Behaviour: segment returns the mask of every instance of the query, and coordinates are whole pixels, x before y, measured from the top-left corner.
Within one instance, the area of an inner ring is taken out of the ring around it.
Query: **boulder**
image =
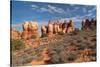
[[[11,39],[13,40],[20,39],[21,38],[20,34],[21,33],[17,31],[16,28],[12,28],[11,31]]]

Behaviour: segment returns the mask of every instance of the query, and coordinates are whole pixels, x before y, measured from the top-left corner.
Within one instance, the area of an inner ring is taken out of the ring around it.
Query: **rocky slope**
[[[22,65],[32,65],[47,64],[51,64],[68,63],[72,63],[83,62],[87,62],[96,61],[96,31],[95,29],[93,30],[88,30],[84,31],[80,30],[77,30],[72,33],[66,34],[68,33],[62,34],[56,34],[52,36],[54,37],[48,37],[33,39],[31,38],[27,40],[20,39],[20,40],[22,43],[19,43],[19,40],[17,44],[21,44],[23,43],[23,47],[25,48],[18,49],[12,49],[12,61],[12,65],[19,65],[17,66]],[[18,47],[19,46],[14,46],[15,43],[16,45],[16,41],[13,43],[13,40],[11,46],[12,44],[12,48],[14,47]]]

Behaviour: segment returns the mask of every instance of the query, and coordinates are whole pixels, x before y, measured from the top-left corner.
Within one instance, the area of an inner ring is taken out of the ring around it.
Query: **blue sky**
[[[65,18],[68,22],[71,18],[73,19],[75,23],[75,27],[80,28],[81,26],[81,24],[80,24],[83,19],[87,18],[91,19],[92,18],[96,18],[96,6],[94,5],[83,5],[69,4],[65,4],[49,3],[34,2],[22,1],[12,1],[11,4],[12,4],[11,8],[12,8],[11,12],[12,10],[11,17],[12,19],[11,20],[12,26],[17,28],[17,30],[21,31],[22,29],[22,23],[25,21],[34,21],[38,22],[39,26],[39,30],[40,32],[41,25],[49,23],[48,22],[48,20],[50,20],[54,21],[58,19],[60,19],[62,22]]]

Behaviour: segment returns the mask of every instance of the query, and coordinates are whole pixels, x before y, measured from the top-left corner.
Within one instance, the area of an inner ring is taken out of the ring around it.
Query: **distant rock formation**
[[[49,19],[47,30],[47,36],[51,37],[53,34],[53,24]]]
[[[86,19],[84,20],[86,21],[82,21],[81,26],[82,24],[82,28],[80,29],[85,30],[94,30],[92,29],[96,28],[96,19],[90,19],[92,20]]]
[[[67,29],[67,33],[70,33],[74,31],[75,29],[73,20],[69,20],[71,21],[68,23]]]
[[[23,26],[22,38],[25,39],[31,38],[34,34],[35,37],[39,37],[38,28],[38,23],[37,22],[27,21],[23,23],[22,28]]]
[[[74,31],[75,30],[74,25],[73,19],[72,21],[71,19],[68,23],[65,19],[63,23],[58,20],[54,22],[51,22],[50,19],[47,26],[42,25],[44,26],[41,27],[42,37],[44,34],[47,35],[49,37],[53,35],[54,34],[58,34],[59,32],[66,33],[70,33]]]
[[[21,36],[20,32],[17,31],[16,28],[11,28],[11,39],[13,40],[20,39],[21,38],[20,34]]]
[[[74,32],[75,28],[74,25],[74,21],[72,19],[69,21],[65,20],[62,22],[58,20],[54,21],[54,22],[50,20],[48,21],[48,25],[42,25],[41,30],[42,34],[41,35],[42,37],[46,36],[51,37],[55,34],[62,33],[69,33]],[[39,36],[38,27],[38,23],[36,22],[31,21],[27,21],[23,23],[22,26],[23,29],[22,33],[18,32],[16,29],[12,29],[11,31],[12,35],[12,39],[21,39],[19,38],[25,39],[34,38],[38,38]],[[84,20],[86,21],[82,21],[81,26],[82,24],[82,28],[80,29],[85,30],[91,30],[95,28],[96,28],[96,19],[90,19],[92,20],[86,19]]]
[[[59,28],[58,26],[58,32],[62,32],[62,23],[60,23],[58,24]]]
[[[64,20],[64,23],[62,25],[62,32],[65,33],[67,32],[67,25],[68,25],[66,20]]]
[[[56,21],[53,25],[53,33],[56,34],[57,34],[58,30],[57,28],[57,24]]]

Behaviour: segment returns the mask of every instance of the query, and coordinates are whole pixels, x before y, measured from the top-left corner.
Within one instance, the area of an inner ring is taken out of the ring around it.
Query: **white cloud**
[[[96,18],[96,16],[94,15],[91,16],[94,18]]]
[[[56,7],[51,5],[47,5],[47,7],[42,6],[44,7],[40,7],[36,5],[31,5],[32,9],[37,9],[37,11],[45,12],[54,13],[65,13],[64,9]]]
[[[91,14],[93,13],[90,13],[85,15],[88,16],[88,17],[93,15]]]
[[[97,10],[96,9],[96,8],[94,8],[88,11],[90,13]]]
[[[12,27],[18,27],[22,26],[22,23],[18,23],[20,24],[12,24]]]
[[[48,11],[52,13],[65,13],[65,11],[61,8],[56,7],[54,6],[48,5]]]
[[[75,7],[72,9],[68,8],[66,9],[66,13],[69,14],[75,13],[75,11],[79,10],[79,7]]]
[[[35,9],[40,8],[38,6],[33,4],[32,6],[31,4],[32,9]]]
[[[31,5],[31,7],[35,8],[39,7],[36,5]]]
[[[48,9],[43,7],[39,9],[42,11],[40,12],[44,12],[49,10]]]
[[[75,17],[67,18],[69,17],[65,18],[61,18],[61,21],[67,20],[69,22],[71,19],[75,22],[81,22],[82,20],[82,18],[79,18],[79,16],[73,16]],[[80,16],[80,17],[81,17],[82,16]]]
[[[41,6],[43,7],[41,7],[37,5],[32,5],[32,8],[37,8],[37,11],[44,12],[54,13],[58,13],[65,14],[67,16],[71,16],[71,14],[76,13],[74,12],[80,9],[84,10],[82,12],[86,15],[79,16],[78,19],[84,19],[85,17],[89,17],[93,15],[92,12],[93,11],[97,10],[96,9],[95,6],[93,9],[89,10],[88,11],[88,6],[82,8],[78,7],[77,6],[73,8],[73,10],[69,8],[63,9],[62,8],[51,5],[47,5],[47,7]],[[69,6],[75,6],[73,4]],[[76,20],[79,21],[81,20]],[[74,19],[76,19],[75,17]]]
[[[49,5],[48,4],[48,8],[55,10],[56,8],[56,7]]]
[[[85,14],[87,11],[87,10],[88,9],[84,8],[82,9]]]

